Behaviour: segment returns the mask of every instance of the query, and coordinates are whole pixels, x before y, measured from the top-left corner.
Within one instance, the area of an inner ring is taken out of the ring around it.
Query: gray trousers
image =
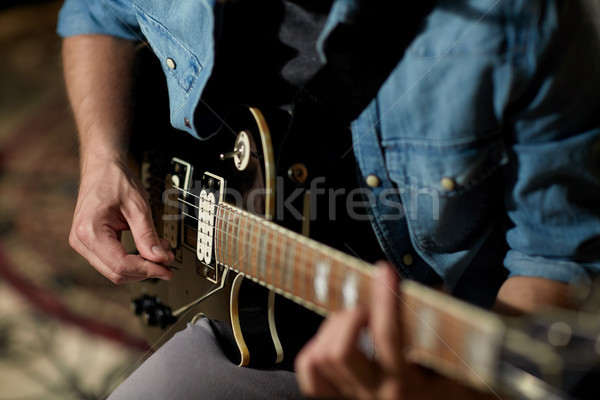
[[[231,362],[223,352],[209,322],[205,318],[194,324],[189,324],[185,330],[178,333],[149,358],[124,382],[114,391],[108,400],[130,400],[141,399],[145,400],[226,399],[303,399],[297,385],[294,373],[280,370],[261,370],[239,367]]]

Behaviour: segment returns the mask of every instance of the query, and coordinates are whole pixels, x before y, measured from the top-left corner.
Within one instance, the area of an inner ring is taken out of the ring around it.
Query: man
[[[372,225],[388,258],[402,275],[429,284],[443,283],[452,294],[471,302],[511,314],[528,313],[546,305],[575,307],[568,285],[589,281],[600,271],[600,118],[597,113],[600,87],[600,39],[598,6],[593,0],[548,1],[473,0],[469,1],[439,1],[430,12],[418,18],[419,28],[373,100],[352,123],[353,147],[365,188],[372,193]],[[227,20],[206,1],[67,1],[60,16],[59,33],[64,36],[64,70],[80,136],[82,179],[69,243],[101,273],[117,284],[149,278],[171,279],[173,273],[166,267],[173,259],[166,242],[155,235],[144,189],[126,166],[133,65],[136,41],[147,40],[160,61],[168,81],[172,125],[201,138],[203,134],[194,115],[210,76],[220,73],[214,56],[227,33]],[[464,389],[437,377],[437,386],[415,366],[408,365],[402,356],[401,323],[397,297],[388,288],[397,286],[397,277],[384,266],[370,310],[350,310],[331,316],[295,362],[300,389],[309,396],[361,398],[430,398],[438,390],[465,398]],[[214,364],[215,375],[204,375],[200,360],[207,353],[211,364],[219,359],[206,326],[191,326],[157,353],[114,394],[115,398],[205,397],[300,397],[292,375],[279,371],[229,371],[226,363]],[[291,89],[303,86],[320,66],[335,27],[359,20],[367,2],[336,1],[324,10],[310,1],[267,2],[285,5],[274,31],[278,41],[302,54],[313,54],[299,38],[318,37],[319,60],[271,70],[288,90],[268,90],[279,106],[285,104]],[[368,359],[355,345],[362,328],[369,328],[380,357]],[[141,257],[127,255],[119,240],[119,232],[130,228]],[[224,372],[235,374],[230,387],[213,385]],[[313,22],[306,36],[285,34]],[[185,341],[189,348],[201,349],[180,360]],[[243,29],[229,44],[252,31]]]

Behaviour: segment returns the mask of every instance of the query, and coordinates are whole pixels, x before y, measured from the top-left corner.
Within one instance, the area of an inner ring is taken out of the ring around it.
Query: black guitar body
[[[221,281],[227,267],[213,261],[220,256],[212,250],[211,264],[199,258],[202,206],[197,202],[202,190],[215,192],[221,201],[262,216],[290,230],[301,232],[318,241],[370,262],[381,258],[382,254],[370,226],[366,211],[357,210],[363,218],[353,219],[346,212],[346,196],[356,186],[356,168],[349,129],[338,126],[311,104],[299,101],[292,117],[285,111],[236,106],[223,114],[224,120],[208,140],[201,141],[172,128],[168,121],[168,107],[165,85],[158,86],[156,73],[148,73],[148,65],[155,64],[151,57],[143,60],[144,72],[140,74],[132,152],[141,177],[148,191],[158,234],[170,241],[175,257],[173,265],[174,279],[169,283],[151,280],[134,285],[135,297],[145,296],[149,305],[137,307],[137,312],[156,326],[147,326],[148,338],[156,348],[188,322],[206,316],[232,329],[219,329],[220,339],[233,362],[254,367],[278,364],[282,368],[291,369],[296,352],[315,332],[322,320],[321,316],[279,295],[252,280],[236,276],[236,265],[228,265],[232,271]],[[200,303],[192,305],[174,318],[169,316],[220,285],[225,286]],[[235,158],[241,142],[246,153]],[[225,246],[223,250],[235,255],[237,250]]]

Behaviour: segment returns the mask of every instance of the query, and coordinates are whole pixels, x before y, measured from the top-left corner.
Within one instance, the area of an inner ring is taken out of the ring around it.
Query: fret
[[[293,294],[293,290],[294,268],[296,264],[295,260],[296,258],[296,252],[297,242],[290,240],[288,248],[290,252],[290,256],[286,260],[286,267],[284,272],[285,276],[285,281],[282,287],[289,293]]]
[[[258,228],[259,240],[259,246],[257,250],[258,251],[257,274],[255,277],[256,278],[264,281],[266,277],[267,249],[267,245],[268,243],[267,238],[267,234],[265,228],[257,224]]]
[[[246,265],[246,246],[245,248],[246,236],[247,227],[246,224],[246,218],[242,215],[240,218],[239,236],[240,236],[239,242],[237,247],[238,255],[236,263],[234,264],[239,271],[240,265]]]
[[[222,222],[223,220],[222,234],[224,239],[223,242],[223,259],[225,265],[231,265],[231,261],[229,256],[230,238],[229,230],[230,214],[229,210],[223,208],[223,215]]]
[[[282,239],[283,253],[283,258],[281,263],[276,274],[278,278],[275,282],[278,282],[278,286],[281,290],[285,290],[285,273],[288,268],[288,263],[291,256],[290,244],[291,240],[285,236],[285,240]]]
[[[223,236],[222,238],[222,214],[224,210],[220,206],[216,210],[217,216],[215,225],[214,244],[214,252],[216,260],[215,259],[216,263],[224,264],[223,256],[221,252]],[[199,214],[199,218],[201,218],[201,213],[203,212],[200,205]],[[204,200],[200,199],[199,203]],[[198,232],[198,236],[202,233]]]
[[[310,252],[310,248],[306,248],[300,252],[301,256],[300,258],[300,262],[298,266],[295,270],[295,278],[297,290],[296,295],[301,298],[305,299],[304,295],[305,289],[305,280],[304,278],[306,271],[308,260],[308,253]]]
[[[317,302],[314,287],[316,265],[320,263],[324,257],[319,251],[312,249],[309,256],[309,260],[307,263],[307,267],[305,273],[304,279],[305,283],[305,298],[316,304]]]
[[[230,265],[229,254],[230,241],[229,228],[229,210],[225,208],[223,209],[222,226],[222,234],[223,240],[222,244],[223,250],[222,249],[223,257],[223,261],[225,265]]]
[[[266,253],[267,255],[266,260],[265,273],[263,277],[264,282],[269,285],[271,285],[275,282],[272,279],[272,270],[277,269],[276,260],[276,253],[275,232],[271,229],[266,229]]]
[[[304,267],[304,261],[306,253],[306,249],[300,249],[300,252],[296,251],[296,256],[294,259],[294,263],[292,277],[293,280],[292,285],[292,293],[298,297],[300,290],[300,279],[302,271]],[[295,242],[296,250],[298,250],[298,243]]]
[[[236,256],[236,252],[239,251],[240,220],[241,220],[240,216],[235,210],[232,214],[234,221],[233,220],[234,226],[234,233],[232,236],[232,244],[230,254],[230,264],[227,265],[232,265],[240,261]]]
[[[280,272],[283,267],[284,263],[284,250],[283,235],[277,234],[275,237],[275,259],[271,274],[271,282],[270,282],[273,286],[278,287],[277,282],[278,282],[278,276],[282,274]]]
[[[252,227],[250,224],[250,219],[246,217],[244,227],[245,225],[245,237],[243,247],[245,250],[243,255],[245,262],[238,265],[238,270],[246,272],[251,269],[252,255],[251,232]]]
[[[305,260],[302,271],[300,279],[301,283],[301,297],[313,303],[314,303],[314,297],[309,294],[311,293],[310,289],[312,286],[311,272],[315,257],[315,250],[309,247],[306,252]]]
[[[251,261],[251,268],[249,274],[253,277],[257,277],[257,272],[259,260],[259,243],[257,242],[260,238],[259,229],[260,231],[260,225],[254,222],[251,226],[251,239],[252,245],[251,243],[252,248],[251,253],[252,254]]]

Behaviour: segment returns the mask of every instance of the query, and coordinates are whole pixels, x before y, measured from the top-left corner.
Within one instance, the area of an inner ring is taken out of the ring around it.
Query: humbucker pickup
[[[217,261],[215,257],[215,243],[217,220],[217,204],[222,201],[225,184],[224,179],[208,172],[205,172],[202,177],[200,193],[198,197],[197,216],[197,237],[196,254],[199,261],[204,265],[202,273],[208,279],[216,283],[220,278],[219,270],[217,267]]]

